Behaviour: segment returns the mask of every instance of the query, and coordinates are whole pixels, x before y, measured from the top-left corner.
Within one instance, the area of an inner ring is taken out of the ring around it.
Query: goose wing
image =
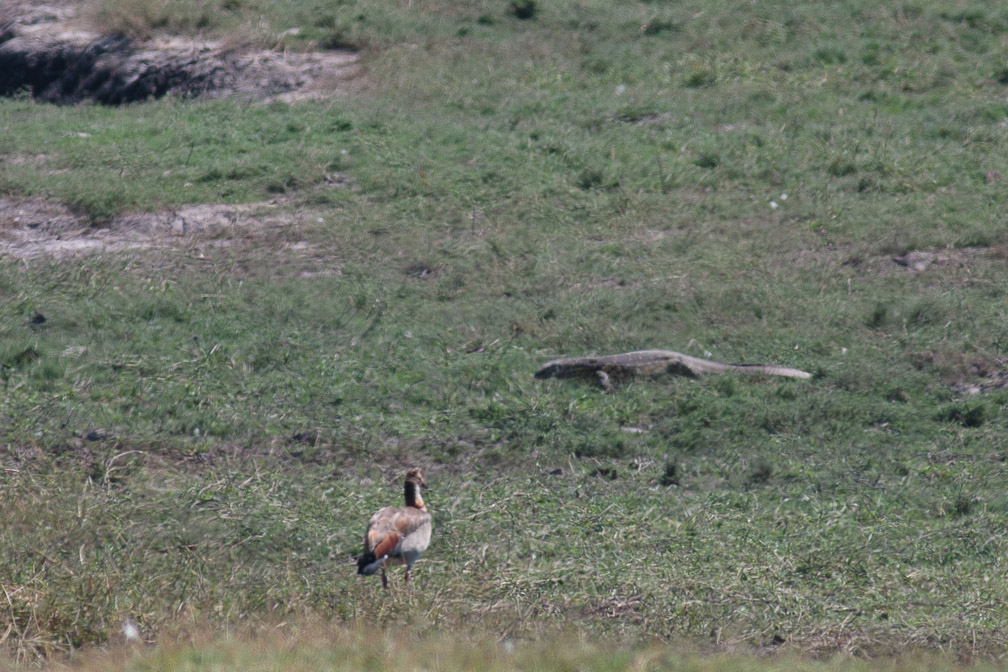
[[[419,509],[409,508],[385,507],[374,514],[369,523],[366,534],[366,547],[378,558],[388,555],[395,555],[399,552],[403,542],[408,536],[430,524],[430,517],[428,513]]]

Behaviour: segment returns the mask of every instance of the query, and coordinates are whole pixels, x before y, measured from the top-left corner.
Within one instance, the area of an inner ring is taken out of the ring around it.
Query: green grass
[[[443,634],[452,667],[632,668],[685,669],[752,664],[691,656],[688,651],[878,657],[920,651],[994,663],[1006,656],[1006,431],[1004,267],[1008,249],[1000,176],[1007,176],[1002,41],[1008,13],[981,3],[685,3],[539,3],[532,19],[516,19],[507,3],[232,3],[218,5],[205,26],[169,20],[174,30],[234,31],[260,14],[267,34],[302,26],[291,48],[310,48],[337,34],[361,46],[370,84],[359,96],[294,104],[165,100],[121,108],[43,106],[26,99],[0,100],[0,156],[0,193],[51,197],[104,224],[123,211],[280,200],[278,223],[195,235],[172,247],[59,261],[0,259],[0,586],[0,639],[14,660],[114,643],[126,616],[156,640],[202,628],[243,633],[278,621]],[[720,379],[633,381],[609,396],[585,384],[531,378],[547,358],[663,347],[723,361],[784,364],[814,372],[811,382]],[[401,472],[417,463],[427,470],[436,536],[417,568],[417,590],[389,594],[354,575],[353,561],[368,514],[399,497]],[[531,643],[528,663],[480,657],[454,642],[567,639],[619,645],[612,657],[589,646],[557,661]],[[253,654],[216,639],[194,648],[165,646],[141,657],[143,669],[243,665]],[[911,250],[937,255],[919,272],[892,261]],[[771,665],[829,669],[833,663],[775,658]],[[326,644],[302,654],[336,667]],[[190,18],[189,2],[164,9]]]

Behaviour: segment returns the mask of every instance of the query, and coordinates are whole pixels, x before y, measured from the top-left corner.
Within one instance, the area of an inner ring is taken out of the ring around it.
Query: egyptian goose
[[[365,535],[363,554],[358,559],[358,574],[371,575],[381,570],[382,584],[387,590],[388,586],[385,567],[406,564],[405,585],[409,585],[412,567],[429,544],[431,533],[431,518],[420,493],[420,487],[427,487],[421,468],[411,468],[406,474],[404,487],[405,507],[385,507],[376,512],[370,519]]]

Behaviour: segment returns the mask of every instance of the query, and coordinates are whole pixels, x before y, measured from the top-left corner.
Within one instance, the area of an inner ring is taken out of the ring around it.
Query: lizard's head
[[[564,378],[563,374],[564,372],[562,360],[553,360],[542,365],[535,373],[535,377],[541,380],[544,378]]]
[[[535,372],[534,377],[537,379],[544,379],[552,377],[556,375],[560,368],[558,362],[554,361],[550,361],[543,365]]]

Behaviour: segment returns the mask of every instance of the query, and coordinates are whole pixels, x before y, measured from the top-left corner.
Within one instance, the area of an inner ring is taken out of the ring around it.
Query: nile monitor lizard
[[[724,364],[665,350],[646,350],[614,355],[560,359],[547,362],[535,372],[535,379],[553,378],[594,378],[603,389],[610,392],[613,388],[613,382],[636,376],[653,376],[665,373],[693,377],[714,373],[734,372],[769,375],[806,379],[812,376],[807,372],[783,366],[761,365]]]

